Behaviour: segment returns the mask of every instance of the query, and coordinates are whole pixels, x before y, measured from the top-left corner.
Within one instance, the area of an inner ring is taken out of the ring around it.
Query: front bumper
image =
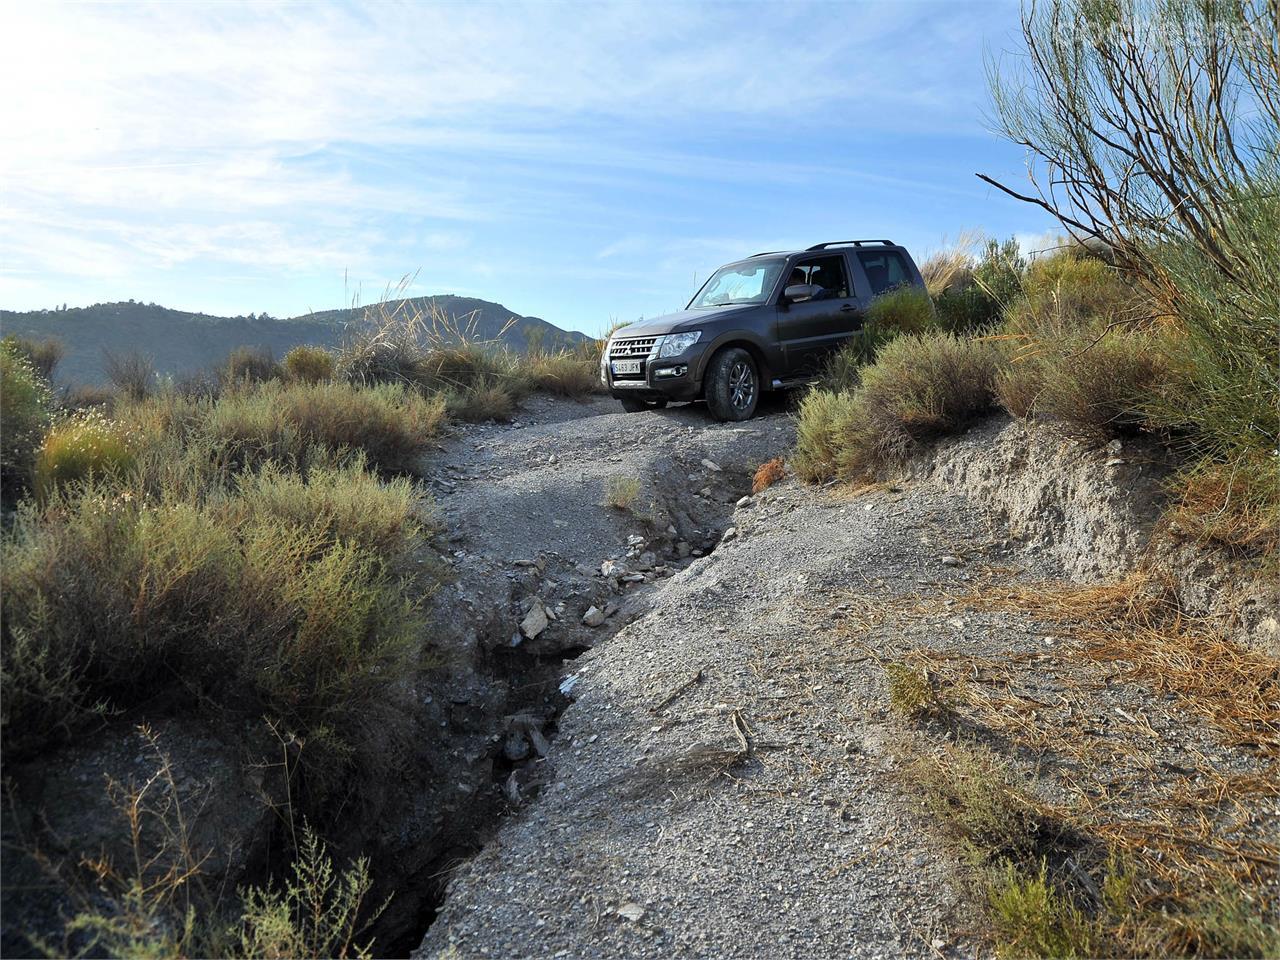
[[[701,395],[701,382],[695,377],[698,369],[697,354],[693,351],[687,351],[679,356],[657,359],[647,356],[637,358],[621,356],[625,359],[639,359],[639,373],[615,375],[608,359],[602,364],[601,381],[615,398],[693,400]]]

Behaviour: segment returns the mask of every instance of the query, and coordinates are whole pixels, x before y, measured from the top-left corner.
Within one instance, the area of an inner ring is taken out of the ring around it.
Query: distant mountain
[[[221,317],[129,301],[66,309],[20,312],[0,310],[0,334],[60,339],[67,349],[54,378],[69,383],[101,383],[104,379],[103,350],[119,354],[137,351],[152,358],[161,374],[181,374],[208,368],[222,361],[237,346],[266,347],[279,357],[298,344],[340,345],[346,335],[365,324],[365,308],[347,308],[282,319],[261,315]],[[433,304],[440,314],[466,329],[469,338],[480,340],[500,339],[508,346],[523,353],[532,343],[546,349],[571,347],[590,338],[582,334],[564,330],[540,318],[519,316],[496,302],[442,294],[403,301],[408,307],[429,312]]]

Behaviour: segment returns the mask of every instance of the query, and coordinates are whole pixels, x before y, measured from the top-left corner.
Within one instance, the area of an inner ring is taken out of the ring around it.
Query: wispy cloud
[[[659,270],[674,254],[648,224],[682,224],[679,235],[704,235],[698,210],[707,190],[735,186],[747,206],[772,204],[775,189],[812,197],[832,182],[860,184],[866,195],[924,193],[946,205],[973,192],[936,174],[952,158],[925,150],[893,165],[860,163],[852,153],[887,141],[979,135],[980,47],[991,26],[1008,17],[1009,5],[891,4],[643,4],[196,3],[15,5],[6,11],[7,48],[0,75],[7,92],[0,110],[0,183],[5,215],[0,231],[0,297],[27,302],[47,274],[50,303],[71,284],[94,290],[92,277],[142,283],[155,271],[204,268],[209,277],[380,269],[454,257],[464,282],[494,268],[494,259],[464,254],[475,236],[515,257],[511,230],[549,222],[581,232],[587,256],[604,262],[644,256]]]

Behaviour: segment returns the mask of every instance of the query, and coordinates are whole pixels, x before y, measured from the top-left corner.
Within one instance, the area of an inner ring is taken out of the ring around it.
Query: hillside
[[[279,356],[300,343],[338,346],[349,326],[363,321],[365,308],[345,308],[278,320],[267,315],[222,317],[130,301],[99,304],[83,308],[21,312],[0,310],[0,332],[22,336],[60,339],[67,350],[56,373],[59,380],[72,383],[96,383],[104,380],[103,353],[138,351],[153,358],[157,370],[163,374],[180,374],[207,367],[242,345],[268,348]],[[413,299],[409,302],[424,311],[434,303],[446,316],[470,323],[473,315],[472,337],[482,340],[497,338],[509,321],[514,320],[501,339],[514,350],[525,351],[532,342],[548,348],[574,345],[588,338],[535,317],[522,317],[500,304],[473,298],[443,295]]]

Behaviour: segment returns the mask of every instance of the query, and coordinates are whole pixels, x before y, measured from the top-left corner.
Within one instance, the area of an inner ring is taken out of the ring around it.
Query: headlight
[[[682,353],[697,342],[701,335],[700,331],[692,331],[665,335],[658,337],[655,345],[657,358],[674,357]]]

